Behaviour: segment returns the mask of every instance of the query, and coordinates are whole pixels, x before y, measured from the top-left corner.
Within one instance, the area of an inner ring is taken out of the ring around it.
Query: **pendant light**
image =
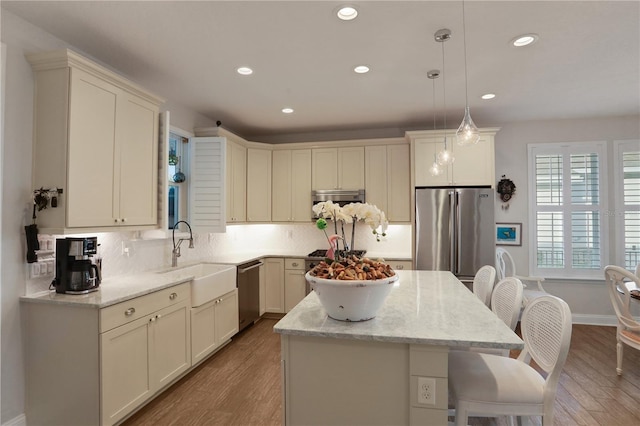
[[[436,131],[436,118],[435,85],[435,79],[439,77],[441,71],[437,70],[430,70],[427,74],[428,78],[432,80],[433,92],[433,130]],[[433,176],[438,176],[443,172],[439,165],[437,160],[437,156],[434,152],[434,160],[432,165],[429,170],[430,174]]]
[[[458,145],[465,146],[475,144],[479,141],[480,135],[479,131],[472,119],[470,113],[470,109],[468,101],[468,88],[467,65],[466,40],[465,8],[464,0],[462,2],[463,26],[463,35],[464,57],[465,81],[465,111],[463,120],[456,133],[457,141]]]
[[[437,162],[441,165],[449,165],[453,163],[455,159],[452,152],[448,150],[446,133],[447,129],[446,114],[446,96],[445,73],[445,58],[444,43],[451,38],[451,31],[448,29],[441,29],[436,32],[434,36],[436,42],[442,43],[442,57],[443,61],[442,65],[443,85],[443,95],[444,117],[444,130],[445,134],[444,139],[444,147],[437,155]]]

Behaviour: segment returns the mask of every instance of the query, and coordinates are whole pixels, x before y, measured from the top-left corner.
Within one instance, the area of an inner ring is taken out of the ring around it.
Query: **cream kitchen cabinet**
[[[248,148],[247,155],[247,222],[271,222],[272,200],[272,150]]]
[[[363,189],[365,185],[365,162],[364,147],[346,147],[342,148],[316,148],[312,149],[312,190],[333,189],[337,189],[354,190]]]
[[[162,100],[125,79],[69,50],[62,50],[41,54],[29,55],[28,59],[35,72],[34,173],[33,188],[59,188],[64,191],[59,197],[58,206],[42,212],[38,219],[41,232],[59,234],[106,230],[116,227],[124,229],[149,229],[157,225],[158,113]]]
[[[231,339],[239,330],[238,315],[238,300],[237,289],[236,289],[200,306],[191,309],[191,344],[192,366],[200,362]]]
[[[138,407],[177,379],[191,367],[190,318],[190,283],[184,283],[100,309],[80,303],[23,303],[26,335],[26,415],[28,424],[82,424],[111,425],[120,421]],[[75,401],[73,409],[69,409],[69,401]]]
[[[410,222],[410,161],[408,144],[400,144],[398,145],[375,145],[365,147],[365,193],[367,202],[375,205],[385,212],[387,219],[391,222]]]
[[[272,222],[308,222],[312,216],[311,207],[311,160],[312,156],[311,149],[296,149],[294,150],[274,150],[272,160],[273,164],[272,199]]]
[[[265,311],[269,313],[285,313],[285,277],[284,258],[267,258],[264,260],[265,276],[265,286],[266,290],[265,299]]]
[[[494,140],[496,129],[483,129],[479,142],[475,145],[461,147],[455,143],[455,132],[452,130],[448,139],[447,147],[453,152],[455,159],[453,165],[445,166],[443,173],[437,176],[432,176],[429,170],[434,160],[434,156],[444,147],[443,136],[433,134],[429,132],[407,132],[413,144],[414,154],[415,186],[495,186],[495,163]]]
[[[285,258],[284,296],[285,306],[285,312],[289,312],[294,307],[306,296],[305,261],[301,258]]]
[[[246,222],[246,201],[247,179],[247,148],[241,145],[227,139],[226,156],[226,195],[227,217],[227,222]]]

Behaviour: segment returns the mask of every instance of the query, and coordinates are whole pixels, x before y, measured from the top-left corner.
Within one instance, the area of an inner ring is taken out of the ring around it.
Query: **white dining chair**
[[[525,308],[521,322],[521,330],[524,343],[524,348],[517,359],[495,355],[465,351],[451,351],[449,355],[448,380],[455,411],[455,426],[467,425],[469,416],[490,417],[503,416],[542,416],[542,424],[546,426],[553,425],[554,404],[558,381],[569,350],[571,335],[571,312],[566,302],[554,296],[545,295],[531,301]],[[546,378],[537,370],[528,364],[528,359],[533,359],[539,368],[546,374]]]
[[[625,281],[629,283],[634,283],[636,287],[640,288],[640,278],[632,273],[623,268],[616,266],[610,265],[605,267],[604,272],[606,282],[610,298],[614,308],[618,322],[616,335],[617,345],[616,343],[617,361],[616,371],[618,375],[622,375],[623,343],[640,351],[640,324],[635,320],[630,311],[630,292]]]
[[[508,326],[514,331],[520,315],[523,295],[523,285],[521,281],[514,277],[508,277],[496,283],[491,296],[491,310]],[[508,357],[510,353],[509,349],[471,347],[470,351],[504,356]]]
[[[473,284],[473,292],[485,305],[489,307],[491,303],[491,298],[495,283],[496,271],[494,267],[490,265],[485,265],[478,270],[474,277]]]
[[[500,280],[512,276],[517,278],[522,282],[524,287],[523,296],[523,308],[532,300],[543,295],[550,294],[543,288],[542,283],[545,279],[543,277],[529,276],[523,276],[516,273],[515,263],[510,253],[505,249],[499,246],[496,250],[496,263],[497,279]]]

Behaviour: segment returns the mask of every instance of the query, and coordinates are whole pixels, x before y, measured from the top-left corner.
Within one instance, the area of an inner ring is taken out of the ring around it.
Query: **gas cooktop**
[[[317,249],[307,255],[308,257],[313,258],[324,258],[326,255],[327,250],[325,249]],[[350,254],[354,254],[360,257],[364,256],[366,254],[366,250],[355,250],[350,252]]]

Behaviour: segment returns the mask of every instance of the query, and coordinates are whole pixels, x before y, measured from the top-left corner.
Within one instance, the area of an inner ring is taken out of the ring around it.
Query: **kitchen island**
[[[399,278],[383,306],[374,319],[362,322],[341,322],[328,317],[315,293],[311,293],[275,325],[274,332],[281,334],[281,357],[283,376],[284,423],[290,425],[305,424],[386,425],[416,424],[447,425],[448,391],[448,353],[450,349],[478,347],[521,349],[524,342],[454,276],[450,272],[427,271],[397,271]]]

